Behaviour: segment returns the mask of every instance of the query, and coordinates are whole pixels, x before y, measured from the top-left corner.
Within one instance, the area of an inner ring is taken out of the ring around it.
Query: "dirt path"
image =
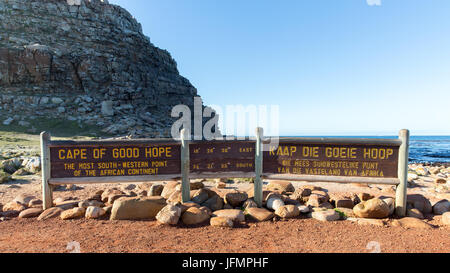
[[[189,253],[257,253],[261,252],[276,253],[344,252],[367,253],[375,249],[366,248],[371,241],[379,242],[381,252],[450,252],[450,227],[442,227],[431,230],[409,229],[393,227],[361,226],[347,221],[322,223],[313,219],[293,219],[288,221],[255,223],[233,229],[224,229],[207,226],[191,228],[162,226],[153,221],[122,221],[118,222],[87,220],[64,221],[59,219],[44,221],[14,219],[10,221],[0,223],[0,252],[55,252],[59,253],[70,252],[67,248],[69,243],[75,241],[79,243],[81,252],[94,252],[99,253],[112,252]]]

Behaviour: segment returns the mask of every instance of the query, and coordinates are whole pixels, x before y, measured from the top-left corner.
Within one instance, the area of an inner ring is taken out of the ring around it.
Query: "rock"
[[[167,199],[167,203],[172,204],[178,204],[182,202],[182,192],[179,190],[177,190],[173,192],[172,193]]]
[[[42,212],[37,219],[38,220],[40,221],[49,219],[59,217],[60,215],[63,211],[64,210],[58,207],[54,207],[49,209],[48,209]]]
[[[408,182],[411,182],[420,178],[419,177],[417,174],[412,173],[408,173]]]
[[[448,226],[450,226],[450,212],[447,212],[443,214],[442,217],[442,224]]]
[[[447,179],[443,178],[436,178],[435,181],[436,184],[446,184],[447,183]]]
[[[355,218],[356,216],[354,212],[353,213],[353,209],[345,208],[344,208],[339,207],[334,210],[339,213],[341,217],[341,219]]]
[[[360,225],[369,225],[378,226],[382,227],[386,225],[385,224],[382,220],[378,219],[374,219],[356,218],[347,218],[347,220],[354,222]]]
[[[432,229],[433,227],[429,224],[419,219],[410,217],[406,217],[398,220],[394,220],[392,223],[393,226],[396,227],[410,228],[427,229]]]
[[[89,207],[100,207],[100,208],[105,206],[103,202],[100,202],[96,200],[86,200],[78,203],[78,207],[81,207],[87,209]]]
[[[18,217],[20,213],[19,211],[11,210],[10,211],[0,212],[0,217],[4,217],[9,219],[13,218]]]
[[[232,220],[232,219],[225,217],[212,217],[210,220],[210,225],[213,226],[218,227],[222,227],[233,228],[234,224],[234,223]]]
[[[243,204],[248,198],[248,197],[247,193],[243,192],[239,192],[235,191],[236,192],[230,192],[225,194],[225,202],[235,208],[235,207],[239,207],[243,205]]]
[[[266,207],[275,211],[280,207],[284,206],[285,205],[281,198],[275,197],[271,197],[267,200]]]
[[[243,212],[243,211],[235,209],[229,209],[225,210],[220,210],[213,212],[213,216],[218,217],[223,217],[231,219],[233,222],[237,222],[237,223],[246,221],[245,220],[245,216]]]
[[[172,193],[176,191],[176,187],[181,183],[178,182],[168,182],[164,187],[161,193],[161,196],[166,199],[168,199]]]
[[[383,201],[380,199],[376,198],[365,201],[364,201],[354,207],[353,210],[356,216],[360,218],[371,218],[380,219],[385,218],[389,216],[390,209],[388,205]]]
[[[361,203],[362,202],[367,201],[373,199],[374,197],[374,196],[368,193],[362,192],[364,193],[358,193],[357,196]]]
[[[325,210],[323,211],[318,211],[312,212],[311,216],[315,219],[321,221],[336,221],[340,219],[340,214],[337,212],[333,210]]]
[[[306,197],[310,196],[312,191],[310,190],[312,189],[303,188],[299,188],[294,191],[294,193],[289,197],[295,200],[302,201],[303,201],[303,198]]]
[[[121,191],[117,189],[106,189],[101,195],[101,201],[105,203],[109,201],[110,196],[117,196],[124,195],[124,192]]]
[[[165,206],[156,216],[157,221],[160,223],[168,225],[176,225],[178,222],[181,215],[181,208],[168,204],[170,205]]]
[[[295,192],[295,189],[291,182],[283,181],[272,181],[267,185],[267,189],[271,191],[278,191],[283,193],[288,192]]]
[[[216,182],[215,187],[218,189],[225,189],[227,185],[225,182]]]
[[[197,203],[197,204],[201,204],[208,200],[209,196],[207,191],[203,189],[199,189],[194,192],[191,198],[191,201]]]
[[[16,201],[12,201],[7,203],[3,206],[3,210],[4,212],[11,211],[16,211],[20,212],[26,210],[27,208],[26,206]]]
[[[418,175],[422,176],[426,176],[430,174],[428,169],[426,167],[420,166],[416,168],[415,171]]]
[[[25,210],[21,212],[20,211],[19,218],[27,219],[25,218],[35,218],[39,216],[43,211],[43,209],[41,208],[30,208]]]
[[[248,199],[244,202],[243,206],[244,210],[248,209],[249,208],[254,208],[258,207],[258,206],[254,200],[253,197],[252,199]]]
[[[187,202],[185,203],[180,204],[176,205],[179,206],[181,210],[181,214],[182,214],[190,208],[193,207],[199,208],[201,207],[200,205],[193,202]]]
[[[85,208],[81,208],[77,207],[75,208],[74,208],[61,212],[60,217],[62,220],[66,220],[77,219],[84,217],[86,210]]]
[[[114,116],[113,101],[103,101],[101,104],[101,112],[103,116],[109,117]]]
[[[441,200],[434,205],[433,208],[433,213],[436,215],[442,215],[447,212],[450,211],[450,201],[449,201],[445,199],[443,200]]]
[[[106,213],[106,212],[103,208],[96,206],[89,206],[86,210],[85,214],[85,218],[88,219],[97,219],[105,215]]]
[[[300,214],[300,212],[297,206],[293,205],[287,205],[279,207],[275,210],[275,214],[280,217],[283,218],[294,218],[299,216]]]
[[[339,199],[335,200],[335,207],[345,208],[352,209],[353,209],[354,205],[353,201],[349,198],[341,198],[343,199]]]
[[[407,209],[407,217],[411,217],[419,219],[422,219],[423,221],[424,217],[423,214],[417,209],[413,208],[415,209]]]
[[[266,209],[262,208],[247,208],[245,212],[248,217],[253,220],[255,220],[259,222],[268,221],[272,219],[275,215],[274,213]]]
[[[202,181],[197,181],[195,182],[190,182],[190,190],[196,190],[203,189],[205,187]]]
[[[38,199],[33,199],[29,201],[28,206],[30,208],[38,208],[42,207],[43,203],[42,200]]]
[[[157,185],[153,184],[150,188],[147,194],[149,196],[161,196],[162,191],[163,193],[164,186],[162,185]]]
[[[12,124],[14,120],[15,119],[11,117],[3,121],[3,125],[8,126]]]
[[[60,208],[64,210],[67,210],[78,207],[79,201],[75,200],[76,201],[69,201],[59,202],[55,204],[55,206]]]
[[[201,224],[210,219],[210,215],[204,210],[195,207],[191,207],[183,213],[181,218],[182,222],[186,225],[196,225]]]
[[[305,205],[296,205],[300,212],[300,213],[305,214],[310,213],[311,211],[310,207]]]
[[[224,201],[220,196],[216,195],[215,195],[200,205],[207,207],[213,211],[219,210],[223,209]]]
[[[320,196],[316,194],[311,194],[313,195],[310,195],[307,202],[306,203],[307,206],[315,207],[319,207],[322,202],[325,202],[325,199],[321,198]]]
[[[395,200],[394,198],[386,197],[380,197],[380,199],[384,201],[389,207],[389,216],[393,215],[395,211]]]
[[[123,193],[124,192],[128,191],[132,191],[132,190],[136,189],[136,185],[134,184],[126,184],[128,185],[124,185],[122,188]]]
[[[414,194],[410,195],[407,195],[407,205],[412,206],[410,207],[415,208],[422,212],[424,215],[433,213],[432,212],[432,207],[430,201],[422,195],[418,194]]]
[[[159,197],[124,197],[115,201],[112,208],[110,220],[135,220],[154,219],[160,210],[166,206],[165,198]]]

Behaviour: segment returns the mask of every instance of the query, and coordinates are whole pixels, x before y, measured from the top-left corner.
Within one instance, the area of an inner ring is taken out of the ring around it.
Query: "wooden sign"
[[[135,144],[128,142],[124,142],[89,144],[78,143],[74,142],[73,144],[56,143],[50,147],[50,152],[51,178],[84,178],[89,177],[93,178],[131,176],[155,176],[181,173],[180,160],[180,144],[175,144],[159,143]]]
[[[255,141],[212,141],[210,142],[206,142],[190,143],[190,172],[195,174],[210,173],[254,173],[255,167],[254,165],[255,161]]]
[[[353,144],[347,145],[314,143],[310,144],[294,143],[295,142],[287,143],[283,142],[277,147],[272,145],[268,151],[264,152],[264,161],[263,173],[268,174],[288,174],[292,175],[333,176],[377,178],[398,178],[398,164],[399,146],[373,145],[361,145]]]

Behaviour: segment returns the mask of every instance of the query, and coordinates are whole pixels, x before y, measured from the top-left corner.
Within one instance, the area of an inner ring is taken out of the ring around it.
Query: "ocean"
[[[409,159],[410,163],[450,163],[450,136],[411,136],[410,141],[410,152]],[[397,136],[345,136],[345,138],[377,138],[394,139],[399,137]],[[340,138],[344,136],[335,136]],[[334,136],[329,136],[333,138]]]

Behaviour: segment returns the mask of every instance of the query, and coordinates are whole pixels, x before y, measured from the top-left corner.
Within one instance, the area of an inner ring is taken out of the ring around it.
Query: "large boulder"
[[[247,193],[243,192],[233,191],[235,192],[229,192],[225,194],[225,202],[230,205],[234,208],[242,206],[244,202],[248,199],[248,197]]]
[[[299,216],[300,215],[300,211],[298,207],[294,205],[287,205],[279,207],[275,210],[275,214],[280,217],[283,218],[294,218]]]
[[[219,227],[223,227],[232,228],[234,225],[234,221],[233,223],[232,219],[225,217],[212,217],[210,220],[210,225],[212,226]]]
[[[272,181],[267,185],[267,189],[271,191],[278,191],[284,193],[291,192],[295,192],[295,189],[291,182],[283,181]]]
[[[64,210],[58,207],[52,207],[54,208],[50,208],[42,212],[37,219],[37,220],[41,221],[46,220],[53,218],[59,217],[63,211]]]
[[[284,206],[285,204],[281,198],[274,196],[273,197],[269,197],[268,201],[267,199],[266,207],[275,211],[280,207]]]
[[[321,221],[335,221],[340,220],[341,217],[339,213],[334,210],[322,210],[320,211],[315,211],[311,213],[311,217],[314,219]]]
[[[427,214],[431,214],[433,210],[430,201],[422,195],[420,194],[410,194],[412,195],[407,195],[407,203],[408,207],[418,209],[419,211],[425,215]]]
[[[81,218],[85,216],[86,209],[84,208],[76,207],[78,208],[74,208],[67,210],[63,211],[60,216],[61,219],[64,220],[77,219]]]
[[[274,213],[266,209],[262,208],[248,208],[245,212],[248,217],[252,220],[255,220],[259,222],[268,221],[272,219],[275,215]]]
[[[26,205],[20,203],[16,201],[12,201],[7,203],[3,206],[3,210],[4,212],[11,211],[16,211],[20,212],[25,210],[27,209]]]
[[[389,216],[390,210],[389,206],[382,200],[378,198],[374,198],[360,203],[353,208],[353,210],[356,216],[360,218],[367,218],[380,219],[385,218]]]
[[[154,219],[160,210],[166,206],[166,202],[163,197],[156,196],[154,197],[123,197],[115,201],[112,208],[110,220],[135,220]]]
[[[433,213],[436,215],[442,215],[447,212],[450,211],[450,201],[449,201],[445,199],[443,200],[441,200],[434,205],[433,208]]]
[[[171,205],[170,204],[161,209],[156,216],[157,221],[160,223],[168,225],[176,225],[178,222],[181,215],[181,208],[177,206]]]
[[[246,221],[245,220],[245,216],[242,210],[232,209],[227,209],[223,210],[220,210],[213,212],[213,216],[218,217],[222,217],[231,219],[233,222],[237,222],[237,223]]]
[[[207,211],[200,208],[195,207],[191,207],[182,214],[181,218],[182,222],[186,225],[196,225],[201,224],[205,222],[210,219],[210,215]]]
[[[448,226],[450,226],[450,212],[447,212],[443,214],[442,217],[442,224]]]
[[[160,195],[166,199],[168,199],[172,193],[176,191],[177,190],[177,186],[181,184],[179,182],[171,181],[173,182],[168,182],[164,187]]]
[[[220,210],[223,208],[224,203],[224,199],[217,195],[215,195],[200,205],[207,207],[213,211]]]
[[[20,211],[19,218],[27,219],[25,218],[35,218],[39,216],[43,211],[42,208],[30,208],[25,210],[21,212]]]
[[[105,215],[106,213],[106,211],[102,208],[98,206],[90,206],[86,208],[85,218],[88,219],[97,219]]]

